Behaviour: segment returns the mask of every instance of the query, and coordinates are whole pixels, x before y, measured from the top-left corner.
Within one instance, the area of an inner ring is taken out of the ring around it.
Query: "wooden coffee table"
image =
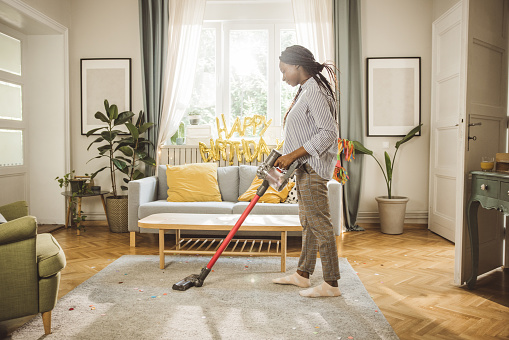
[[[199,214],[177,213],[161,213],[148,216],[138,221],[138,226],[142,228],[159,229],[159,244],[160,268],[164,269],[165,263],[164,254],[190,254],[213,255],[222,243],[224,239],[212,238],[181,238],[181,230],[231,230],[241,215],[237,214]],[[281,271],[286,272],[287,238],[287,231],[302,231],[298,215],[248,215],[238,231],[253,231],[257,232],[276,231],[281,232],[281,240],[257,239],[233,239],[223,252],[222,256],[281,256]],[[167,229],[176,229],[176,245],[173,249],[165,250],[164,243],[164,234]]]

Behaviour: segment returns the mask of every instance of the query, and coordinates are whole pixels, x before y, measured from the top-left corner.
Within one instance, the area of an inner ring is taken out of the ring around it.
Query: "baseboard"
[[[428,211],[410,211],[405,214],[405,223],[412,224],[428,224]],[[357,220],[357,223],[380,223],[379,215],[378,212],[359,212]]]
[[[405,223],[414,224],[428,224],[428,211],[412,211],[405,214]],[[357,222],[360,223],[380,223],[379,215],[378,212],[359,212]],[[104,212],[100,213],[86,213],[86,220],[94,221],[103,220],[107,220]]]
[[[86,216],[86,220],[93,221],[102,221],[106,220],[106,216],[104,212],[104,211],[101,213],[94,213],[86,212],[82,214]]]

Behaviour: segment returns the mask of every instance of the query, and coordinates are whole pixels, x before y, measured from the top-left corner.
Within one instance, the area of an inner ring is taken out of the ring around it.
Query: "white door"
[[[25,97],[26,93],[26,70],[25,66],[26,36],[4,25],[0,25],[0,70],[0,189],[0,206],[20,200],[29,201],[29,185],[27,147],[28,135],[28,122]]]
[[[507,53],[508,39],[508,22],[509,0],[469,0],[468,39],[468,52],[466,110],[469,125],[467,131],[471,137],[476,136],[475,140],[469,139],[466,146],[465,159],[465,173],[467,177],[470,171],[480,170],[480,161],[482,156],[491,156],[495,158],[495,154],[507,152],[507,103],[508,57]],[[503,239],[504,235],[503,216],[498,211],[479,208],[478,216],[479,236],[479,264],[478,273],[482,274],[503,265]],[[461,248],[456,241],[456,266],[458,277],[458,283],[463,282],[470,276],[471,268],[470,241],[466,232],[466,227],[458,226],[457,232],[464,231]],[[466,177],[465,201],[469,198],[471,190],[471,181]],[[459,248],[464,249],[459,253]]]
[[[497,152],[506,152],[507,124],[507,28],[509,0],[463,0],[433,23],[432,82],[429,225],[430,230],[455,243],[455,269],[454,282],[461,285],[469,276],[471,271],[470,242],[467,231],[464,207],[470,195],[469,171],[480,170],[480,158],[485,155],[494,157]],[[496,211],[479,210],[480,260],[479,275],[502,265],[503,235],[502,216]]]
[[[455,241],[455,231],[458,225],[463,225],[463,191],[464,175],[463,166],[464,162],[463,153],[465,141],[464,135],[465,119],[465,83],[466,79],[465,70],[465,24],[463,18],[463,9],[461,1],[433,23],[432,32],[432,71],[430,159],[429,229],[434,232],[453,242]]]

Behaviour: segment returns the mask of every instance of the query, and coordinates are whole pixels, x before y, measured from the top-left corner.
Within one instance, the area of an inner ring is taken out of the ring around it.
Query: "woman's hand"
[[[308,152],[303,148],[305,147],[300,147],[300,148],[288,154],[280,156],[276,161],[275,160],[274,166],[285,170],[288,169],[293,162],[302,157],[308,155]]]
[[[290,166],[295,160],[291,155],[292,154],[286,154],[288,155],[283,155],[281,156],[275,161],[274,166],[285,170],[289,168]]]

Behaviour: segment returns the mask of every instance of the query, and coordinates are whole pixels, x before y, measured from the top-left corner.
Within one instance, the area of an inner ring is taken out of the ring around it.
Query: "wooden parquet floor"
[[[479,278],[476,291],[453,285],[454,244],[428,231],[425,225],[407,225],[403,235],[387,235],[380,233],[377,225],[362,224],[366,231],[344,233],[338,244],[340,257],[346,257],[357,272],[364,285],[397,334],[402,339],[509,339],[509,271],[500,269]],[[158,234],[137,234],[137,248],[129,248],[129,233],[116,234],[110,232],[104,221],[88,221],[86,231],[77,237],[74,229],[60,229],[52,232],[66,253],[67,265],[62,274],[59,298],[101,270],[120,256],[128,254],[158,254]],[[301,237],[290,237],[288,244],[289,256],[300,256]],[[175,239],[168,234],[166,247],[173,245]],[[311,278],[316,284],[320,278]]]

